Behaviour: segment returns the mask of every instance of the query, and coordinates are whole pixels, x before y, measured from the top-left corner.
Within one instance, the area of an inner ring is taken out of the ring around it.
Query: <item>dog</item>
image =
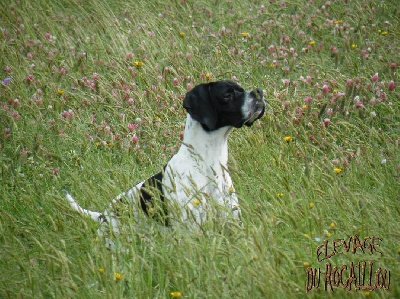
[[[95,221],[102,223],[98,231],[98,235],[103,236],[106,227],[111,228],[114,233],[119,233],[118,219],[120,214],[120,203],[131,209],[131,217],[135,217],[142,212],[150,218],[154,218],[162,225],[168,227],[175,227],[183,224],[191,230],[201,229],[203,224],[215,217],[225,217],[230,214],[240,221],[240,207],[227,166],[228,158],[228,136],[232,129],[251,125],[265,113],[266,105],[262,91],[257,88],[253,90],[246,91],[236,83],[232,81],[218,81],[198,85],[188,92],[183,101],[183,106],[187,112],[187,116],[183,140],[178,152],[172,157],[162,171],[146,180],[141,182],[115,198],[104,212],[96,212],[82,208],[69,193],[65,194],[67,199],[74,210],[89,216]]]

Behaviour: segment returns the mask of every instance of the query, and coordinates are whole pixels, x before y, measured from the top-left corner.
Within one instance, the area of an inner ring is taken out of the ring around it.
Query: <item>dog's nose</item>
[[[261,89],[257,88],[252,91],[255,93],[256,97],[257,100],[261,100],[263,97],[263,93]]]

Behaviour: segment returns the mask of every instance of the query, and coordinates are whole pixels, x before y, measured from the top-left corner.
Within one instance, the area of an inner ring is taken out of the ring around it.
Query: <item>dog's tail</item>
[[[103,217],[104,217],[102,213],[89,210],[82,208],[75,200],[72,196],[72,195],[65,191],[66,195],[66,198],[70,204],[71,207],[75,210],[82,214],[86,215],[90,217],[95,221],[98,222],[102,222]]]

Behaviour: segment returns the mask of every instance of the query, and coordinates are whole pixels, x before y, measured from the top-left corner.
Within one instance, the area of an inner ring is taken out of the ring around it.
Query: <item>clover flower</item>
[[[135,134],[134,134],[131,139],[132,144],[133,143],[137,143],[138,141],[138,136]]]
[[[389,82],[388,85],[388,89],[389,91],[393,91],[395,88],[395,83],[393,80]]]
[[[324,84],[321,89],[322,92],[325,93],[325,94],[329,92],[329,88],[328,85]]]
[[[33,82],[35,78],[34,77],[32,74],[28,74],[26,78],[28,82]]]
[[[132,132],[138,125],[133,123],[129,123],[127,126],[128,130]]]
[[[331,123],[330,119],[329,118],[325,118],[323,121],[323,123],[324,127],[328,127]]]

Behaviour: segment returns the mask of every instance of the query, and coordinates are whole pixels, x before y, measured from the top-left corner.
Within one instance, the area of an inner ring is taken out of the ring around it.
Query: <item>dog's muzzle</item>
[[[244,124],[248,126],[251,126],[255,121],[263,116],[265,112],[266,107],[266,103],[264,99],[262,90],[258,88],[252,90],[249,94],[251,101],[251,108],[250,110],[251,112]]]

